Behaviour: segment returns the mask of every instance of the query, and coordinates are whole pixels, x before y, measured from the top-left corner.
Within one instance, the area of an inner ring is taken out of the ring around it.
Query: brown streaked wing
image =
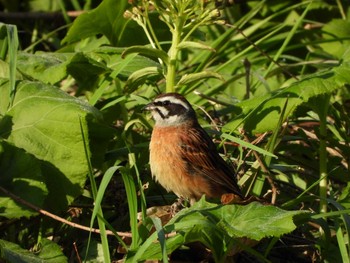
[[[228,193],[233,193],[241,196],[239,188],[235,180],[233,171],[229,167],[227,163],[220,157],[213,142],[204,130],[197,123],[198,127],[193,127],[184,130],[184,133],[181,137],[182,144],[180,146],[183,160],[187,162],[191,165],[190,169],[193,174],[201,175],[204,176],[211,181],[222,186],[227,189]]]

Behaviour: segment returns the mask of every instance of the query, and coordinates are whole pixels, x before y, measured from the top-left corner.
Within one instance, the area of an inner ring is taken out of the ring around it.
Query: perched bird
[[[241,197],[242,196],[233,172],[228,165],[220,156],[214,144],[209,136],[199,124],[194,110],[190,104],[182,95],[175,93],[166,93],[158,96],[150,103],[143,108],[151,112],[155,122],[150,143],[150,166],[153,177],[169,192],[171,191],[181,198],[189,199],[191,204],[200,199],[204,194],[209,198],[220,198],[222,194],[232,193]]]

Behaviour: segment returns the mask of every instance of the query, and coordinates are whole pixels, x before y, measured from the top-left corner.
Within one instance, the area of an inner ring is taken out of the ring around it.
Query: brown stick
[[[76,243],[77,242],[73,242],[74,252],[75,250],[76,256],[78,263],[81,263],[82,262],[80,257],[79,253]]]
[[[100,230],[98,229],[92,228],[78,224],[69,221],[63,218],[51,213],[36,206],[31,203],[12,193],[4,188],[0,186],[0,191],[1,191],[11,198],[17,202],[26,206],[39,213],[51,218],[55,220],[79,229],[86,231],[100,234]],[[132,237],[132,234],[128,232],[115,232],[121,237]],[[107,235],[115,235],[112,231],[108,230],[106,230]]]
[[[63,16],[62,12],[0,12],[0,19],[9,19],[30,20],[37,19],[44,20],[53,20],[58,18],[62,18]],[[72,18],[76,18],[77,17],[81,14],[85,12],[86,11],[67,11],[67,15]]]

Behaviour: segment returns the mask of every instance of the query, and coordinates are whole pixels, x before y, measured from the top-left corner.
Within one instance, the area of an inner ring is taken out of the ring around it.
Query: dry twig
[[[51,213],[36,206],[31,203],[12,193],[4,188],[0,186],[0,191],[2,192],[17,202],[28,207],[37,212],[53,219],[60,222],[85,231],[96,233],[100,233],[99,229],[92,228],[78,224],[69,221],[63,218]],[[132,234],[128,232],[117,232],[117,234],[121,237],[132,237]],[[113,232],[109,230],[106,230],[107,235],[111,235],[115,236]]]

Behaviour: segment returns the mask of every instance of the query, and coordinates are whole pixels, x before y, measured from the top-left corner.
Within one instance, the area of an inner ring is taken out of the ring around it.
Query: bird
[[[192,205],[204,195],[210,199],[215,199],[220,198],[224,194],[232,193],[242,198],[241,192],[232,169],[219,154],[214,143],[210,137],[200,125],[196,116],[194,109],[184,96],[177,93],[165,93],[158,96],[150,103],[145,106],[143,110],[150,111],[155,122],[152,133],[149,147],[150,153],[149,161],[152,177],[169,192],[173,192],[180,198],[188,200]]]

